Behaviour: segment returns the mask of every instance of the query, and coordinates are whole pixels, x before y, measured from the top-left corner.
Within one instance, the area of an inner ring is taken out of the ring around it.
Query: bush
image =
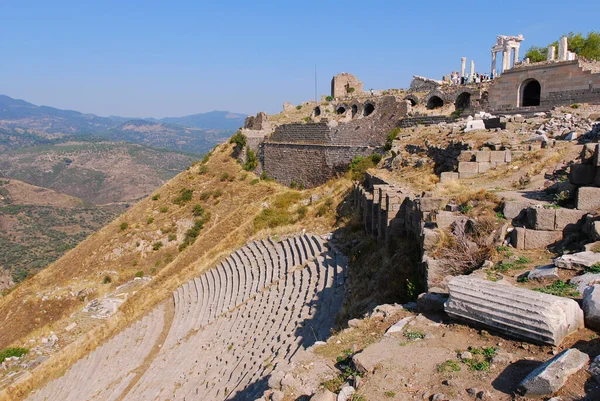
[[[258,163],[258,159],[254,151],[248,148],[247,151],[247,155],[245,164],[243,165],[243,169],[247,171],[251,171],[255,169],[257,167]]]
[[[159,200],[160,198],[160,194],[156,194],[152,196],[152,200],[155,201]]]
[[[17,347],[14,347],[10,348],[6,348],[0,351],[0,363],[5,362],[3,361],[7,358],[14,357],[19,357],[19,358],[24,355],[29,353],[29,349],[25,348]]]
[[[201,165],[199,169],[198,173],[202,175],[208,173],[208,166],[206,165]]]
[[[215,199],[221,197],[223,193],[222,190],[218,189],[217,190],[213,192],[213,196]]]
[[[226,172],[224,172],[220,177],[220,181],[222,182],[228,180],[229,176],[230,175]]]
[[[456,110],[452,112],[450,116],[454,119],[458,119],[462,115],[463,111],[462,109],[456,109]]]
[[[164,206],[162,208],[161,206],[159,210],[160,212],[161,213],[167,213],[168,211],[168,207]]]
[[[201,193],[199,197],[201,201],[202,200],[207,200],[212,194],[212,192],[210,191],[205,191]]]
[[[210,213],[205,213],[201,218],[196,220],[193,227],[187,230],[185,237],[182,243],[180,244],[179,249],[181,251],[186,248],[190,245],[194,243],[200,232],[206,223],[210,218]]]
[[[177,239],[177,235],[175,234],[169,234],[168,239],[169,242],[175,241]]]
[[[293,181],[290,183],[290,187],[294,189],[297,188],[298,185],[297,184],[295,181]]]
[[[123,231],[127,229],[128,227],[128,223],[126,222],[124,222],[120,224],[120,230]]]
[[[206,164],[209,160],[212,154],[212,149],[211,151],[204,155],[201,161],[201,164]],[[229,140],[231,141],[233,138],[233,137]]]
[[[152,247],[154,251],[157,251],[162,248],[163,244],[161,241],[157,241],[159,242],[155,242]]]
[[[577,109],[581,106],[578,104],[572,104],[570,107],[573,109]]]
[[[334,99],[334,97],[332,96],[326,96],[325,100],[329,102],[333,101]]]
[[[565,282],[561,280],[558,280],[550,285],[543,287],[537,288],[533,288],[534,291],[536,291],[562,297],[577,297],[581,295],[577,290],[576,285]]]
[[[197,217],[202,216],[204,213],[204,209],[200,204],[196,204],[193,209],[193,215]]]
[[[366,158],[362,156],[355,156],[350,164],[349,168],[350,174],[350,178],[355,181],[364,181],[366,171],[370,168],[373,168],[375,165],[371,158]]]
[[[149,225],[153,223],[154,222],[154,218],[153,217],[149,217],[147,220],[147,224]]]
[[[352,87],[347,87],[346,90],[347,93],[351,93],[355,92],[356,89]]]
[[[266,181],[272,181],[274,180],[270,177],[268,175],[264,170],[261,175],[261,180]]]
[[[381,161],[382,157],[380,154],[376,153],[375,153],[368,157],[370,157],[372,162],[376,165]]]
[[[142,271],[138,271],[135,273],[135,277],[142,278],[144,276],[144,272]]]
[[[103,283],[104,285],[109,284],[113,281],[112,280],[110,276],[106,275],[103,280]]]
[[[173,203],[178,205],[181,206],[192,200],[192,198],[194,190],[192,189],[182,188],[178,197],[176,197],[173,201]]]
[[[295,107],[297,108],[295,109],[300,110],[302,107],[302,105],[299,105]]]
[[[260,180],[256,178],[250,181],[250,185],[254,185],[258,184]]]
[[[247,139],[245,135],[239,131],[231,137],[229,142],[236,145],[236,149],[237,148],[241,150],[245,147],[247,143]]]
[[[391,150],[392,146],[392,142],[398,137],[400,130],[400,128],[396,128],[394,129],[388,133],[384,147],[384,150],[388,151]]]

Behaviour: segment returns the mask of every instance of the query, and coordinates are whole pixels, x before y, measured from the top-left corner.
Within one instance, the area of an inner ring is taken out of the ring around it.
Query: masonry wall
[[[546,64],[526,66],[511,69],[505,72],[496,80],[489,91],[489,105],[492,110],[519,108],[521,100],[521,85],[528,79],[532,78],[538,80],[541,86],[541,101],[540,106],[549,108],[558,105],[563,105],[575,103],[600,103],[600,74],[581,68],[580,61],[559,62],[551,64]]]
[[[311,144],[264,142],[263,147],[263,170],[271,177],[281,183],[288,185],[295,181],[298,185],[302,184],[307,188],[323,184],[332,177],[346,171],[349,164],[356,155],[367,156],[373,153],[373,149],[365,146],[328,145]]]
[[[324,144],[331,143],[330,130],[326,122],[306,124],[300,123],[285,124],[277,127],[274,133],[269,139],[270,142],[287,143],[301,143]]]

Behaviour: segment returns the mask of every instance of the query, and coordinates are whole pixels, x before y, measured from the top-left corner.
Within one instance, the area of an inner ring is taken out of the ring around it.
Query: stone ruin
[[[332,78],[331,85],[331,95],[334,99],[337,98],[344,98],[353,92],[359,93],[363,91],[363,84],[358,78],[353,75],[349,73],[340,73]]]

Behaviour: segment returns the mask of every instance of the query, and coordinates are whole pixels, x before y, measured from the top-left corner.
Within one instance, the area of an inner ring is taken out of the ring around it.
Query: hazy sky
[[[545,45],[567,32],[598,30],[599,0],[558,1],[401,1],[225,1],[121,1],[100,0],[52,1],[0,0],[0,93],[35,103],[104,115],[139,117],[179,116],[218,109],[253,114],[259,111],[278,112],[285,100],[295,104],[314,98],[314,65],[318,64],[318,94],[328,94],[331,76],[340,72],[352,72],[364,82],[364,89],[407,88],[413,75],[422,75],[437,79],[453,70],[459,70],[461,56],[475,60],[477,72],[490,72],[490,49],[497,34],[514,35],[521,33],[526,37],[521,54],[531,45]]]

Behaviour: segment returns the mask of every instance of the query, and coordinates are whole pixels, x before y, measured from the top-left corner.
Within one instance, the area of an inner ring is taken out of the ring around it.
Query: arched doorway
[[[411,95],[404,97],[404,100],[409,101],[411,106],[413,107],[417,105],[418,102],[418,98],[415,96]]]
[[[520,106],[523,107],[539,106],[541,101],[541,85],[536,79],[530,79],[523,82],[521,86],[521,102]]]
[[[431,96],[428,101],[427,104],[427,109],[435,109],[440,108],[444,106],[444,101],[438,96]]]
[[[471,94],[468,92],[463,92],[457,96],[455,103],[455,108],[458,110],[465,110],[470,108],[471,106]]]
[[[314,116],[317,117],[321,115],[321,110],[319,106],[317,106],[316,108],[315,106],[314,112]]]
[[[358,112],[358,107],[355,103],[351,108],[352,112],[352,117],[355,117]]]
[[[336,109],[336,113],[342,115],[340,114],[344,114],[346,112],[346,108],[344,106],[340,106]]]
[[[364,106],[363,116],[368,116],[372,114],[373,113],[375,109],[374,105],[370,103],[366,103]]]

